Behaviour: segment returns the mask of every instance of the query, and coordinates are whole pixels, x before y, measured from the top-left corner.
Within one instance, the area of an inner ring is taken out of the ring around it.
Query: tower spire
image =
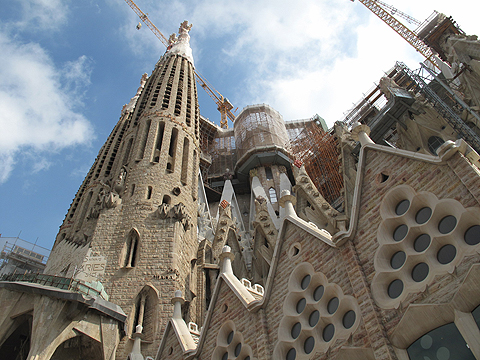
[[[185,57],[194,65],[192,50],[189,43],[190,39],[189,32],[193,25],[188,23],[187,19],[185,21],[181,23],[179,30],[178,37],[174,33],[170,36],[169,41],[170,44],[167,50],[167,55],[177,55],[175,54],[181,55]]]

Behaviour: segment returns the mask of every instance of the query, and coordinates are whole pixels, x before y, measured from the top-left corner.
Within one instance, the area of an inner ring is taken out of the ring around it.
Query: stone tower
[[[126,358],[131,351],[135,337],[142,337],[142,354],[153,356],[158,348],[164,325],[173,308],[170,299],[173,291],[181,288],[187,300],[183,307],[183,316],[188,319],[195,314],[195,261],[197,248],[196,219],[197,205],[199,154],[198,149],[199,113],[193,61],[188,32],[192,26],[185,21],[180,27],[178,39],[174,34],[170,38],[170,46],[158,62],[150,77],[144,75],[138,93],[123,110],[119,121],[108,138],[77,194],[60,229],[45,273],[79,278],[92,284],[102,283],[111,301],[120,306],[127,314],[126,334],[117,351],[118,358]]]

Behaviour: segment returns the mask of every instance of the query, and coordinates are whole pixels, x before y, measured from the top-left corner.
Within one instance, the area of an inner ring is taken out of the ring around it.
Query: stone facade
[[[21,359],[75,358],[82,349],[83,359],[180,359],[245,360],[258,359],[415,360],[480,359],[480,264],[480,164],[474,134],[464,141],[462,132],[420,85],[411,88],[412,74],[383,78],[379,90],[387,101],[384,110],[359,118],[361,124],[337,123],[329,134],[338,144],[337,160],[344,186],[339,198],[329,202],[319,183],[329,176],[311,178],[307,169],[292,153],[282,116],[266,104],[247,106],[232,132],[219,128],[199,116],[192,52],[188,44],[190,26],[185,22],[149,77],[144,75],[137,93],[126,107],[76,195],[59,232],[44,274],[100,287],[109,302],[67,290],[59,292],[19,282],[0,282],[0,302],[9,304],[1,320],[0,349],[14,353],[9,344],[22,344],[23,337],[30,339],[29,353]],[[452,61],[461,62],[465,52],[474,55],[478,40],[461,36],[446,42]],[[474,124],[461,117],[476,111],[475,75],[465,77],[467,106],[454,120]],[[322,156],[321,146],[308,139],[309,156]],[[39,327],[50,326],[45,342],[39,341]],[[220,152],[212,150],[219,143],[231,145]],[[306,122],[298,122],[297,131],[303,131]],[[229,158],[239,160],[227,168]],[[468,66],[478,66],[471,56]],[[216,170],[209,178],[209,166]]]

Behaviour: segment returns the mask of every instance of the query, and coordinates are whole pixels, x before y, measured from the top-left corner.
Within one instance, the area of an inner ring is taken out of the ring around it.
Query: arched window
[[[124,165],[126,165],[128,162],[129,157],[131,149],[133,142],[133,138],[130,138],[128,141],[124,155],[124,157],[122,163]]]
[[[275,189],[272,186],[269,190],[269,194],[270,200],[272,204],[277,202],[277,197]]]
[[[177,145],[178,133],[178,129],[173,127],[170,140],[169,151],[168,150],[169,157],[167,163],[167,171],[170,172],[174,172],[175,168],[176,149]]]
[[[137,326],[141,326],[141,331],[144,336],[144,341],[153,341],[156,332],[156,328],[158,311],[158,293],[152,286],[146,285],[139,293],[135,299],[130,318],[130,334],[137,332]]]
[[[427,143],[429,151],[434,155],[437,155],[437,150],[445,141],[441,138],[437,136],[432,136],[428,139],[428,143]]]
[[[156,143],[153,158],[153,162],[159,163],[160,157],[162,147],[164,131],[165,126],[164,122],[160,122],[158,126]]]
[[[189,159],[189,140],[186,136],[184,139],[183,153],[182,160],[181,177],[181,181],[183,185],[187,185],[187,180],[188,168],[190,164]]]
[[[454,323],[449,323],[432,330],[426,334],[425,334],[408,347],[407,351],[410,359],[413,360],[438,359],[452,360],[456,359],[469,360],[475,360],[475,358],[469,347]]]
[[[131,268],[136,266],[138,254],[138,249],[140,237],[138,233],[135,229],[132,229],[128,235],[125,242],[124,247],[122,254],[123,261],[122,262],[122,266],[126,268]]]
[[[270,167],[265,167],[266,179],[269,180],[273,180],[273,175],[272,171]]]

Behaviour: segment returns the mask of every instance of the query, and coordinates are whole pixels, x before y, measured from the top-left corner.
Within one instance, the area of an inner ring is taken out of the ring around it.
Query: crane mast
[[[214,101],[217,105],[217,109],[221,115],[221,119],[220,124],[221,128],[228,128],[228,118],[233,122],[235,117],[231,111],[233,106],[229,100],[222,95],[202,76],[195,69],[194,71],[195,77],[198,83]],[[167,48],[170,44],[168,40],[150,20],[146,14],[137,6],[133,0],[125,0],[125,1],[154,34]]]
[[[429,46],[424,43],[415,33],[403,24],[388,12],[386,8],[383,7],[379,1],[369,0],[357,0],[362,4],[396,32],[403,38],[431,63],[434,67],[439,68],[435,61],[434,56],[435,55]],[[355,0],[351,0],[352,2]]]

